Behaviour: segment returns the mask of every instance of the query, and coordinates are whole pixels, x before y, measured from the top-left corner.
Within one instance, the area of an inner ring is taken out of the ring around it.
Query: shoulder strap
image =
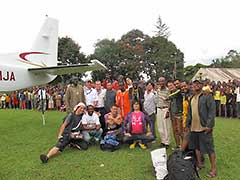
[[[70,120],[68,124],[65,128],[66,128],[66,132],[69,133],[70,133],[73,125],[74,114],[72,111],[69,116],[70,116]]]
[[[82,122],[82,116],[81,119],[77,125],[77,126],[73,128],[72,126],[71,129],[71,130],[75,130],[78,129]]]

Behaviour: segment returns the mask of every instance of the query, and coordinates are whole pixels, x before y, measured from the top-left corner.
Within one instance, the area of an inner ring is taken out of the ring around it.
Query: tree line
[[[156,81],[159,76],[164,76],[167,78],[175,78],[187,80],[190,80],[201,67],[240,67],[240,53],[234,50],[229,51],[226,57],[215,59],[214,58],[209,66],[202,64],[197,64],[193,66],[188,66],[184,68],[184,53],[172,42],[168,38],[170,35],[170,31],[167,25],[163,23],[160,15],[156,24],[155,36],[149,36],[138,29],[134,29],[122,35],[120,39],[106,39],[98,40],[95,45],[94,54],[86,55],[81,51],[81,46],[68,36],[59,38],[58,47],[58,61],[62,64],[68,64],[85,63],[90,62],[91,59],[97,59],[107,66],[108,70],[104,71],[96,71],[92,72],[92,77],[94,80],[108,78],[116,79],[119,75],[123,75],[125,77],[130,77],[135,80],[139,80],[143,79],[144,75]],[[66,81],[70,79],[71,75],[65,75],[57,78],[55,81]],[[82,73],[77,75],[81,77]]]

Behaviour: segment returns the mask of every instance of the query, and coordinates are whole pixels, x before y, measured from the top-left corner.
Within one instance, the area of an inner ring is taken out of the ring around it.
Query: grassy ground
[[[55,112],[46,112],[46,118],[47,124],[43,127],[40,113],[35,111],[7,110],[0,110],[0,174],[0,180],[66,180],[74,179],[79,180],[155,180],[154,176],[150,154],[151,150],[155,149],[159,146],[159,142],[151,147],[147,150],[142,150],[138,148],[130,151],[126,145],[118,151],[111,153],[101,151],[98,146],[92,146],[86,151],[80,151],[68,148],[61,154],[50,160],[48,164],[42,164],[39,159],[39,154],[47,152],[50,148],[56,144],[57,132],[65,113]],[[234,119],[219,119],[216,120],[215,137],[215,142],[217,157],[218,176],[215,180],[240,180],[239,166],[240,162],[240,158],[239,151],[240,147],[239,138],[240,120]],[[200,173],[202,179],[204,180],[209,167],[208,159],[206,157],[206,167]],[[168,154],[172,151],[168,149]]]

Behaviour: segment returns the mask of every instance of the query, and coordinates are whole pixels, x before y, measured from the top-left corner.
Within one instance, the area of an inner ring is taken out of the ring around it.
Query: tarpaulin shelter
[[[197,72],[192,79],[192,80],[199,79],[210,79],[212,81],[223,81],[227,82],[228,80],[232,80],[237,79],[235,80],[240,80],[240,68],[200,68]]]

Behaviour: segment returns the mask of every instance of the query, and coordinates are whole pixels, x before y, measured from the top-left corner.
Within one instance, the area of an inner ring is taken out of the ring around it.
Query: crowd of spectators
[[[23,90],[11,92],[12,93],[4,93],[0,94],[0,108],[3,109],[19,109],[23,110],[26,109],[30,110],[32,109],[41,110],[42,105],[41,103],[43,98],[47,101],[43,104],[45,111],[46,109],[51,110],[58,110],[63,111],[64,109],[64,101],[65,87],[58,85],[54,86],[48,85],[47,86],[35,87]],[[43,94],[40,93],[42,92]]]

